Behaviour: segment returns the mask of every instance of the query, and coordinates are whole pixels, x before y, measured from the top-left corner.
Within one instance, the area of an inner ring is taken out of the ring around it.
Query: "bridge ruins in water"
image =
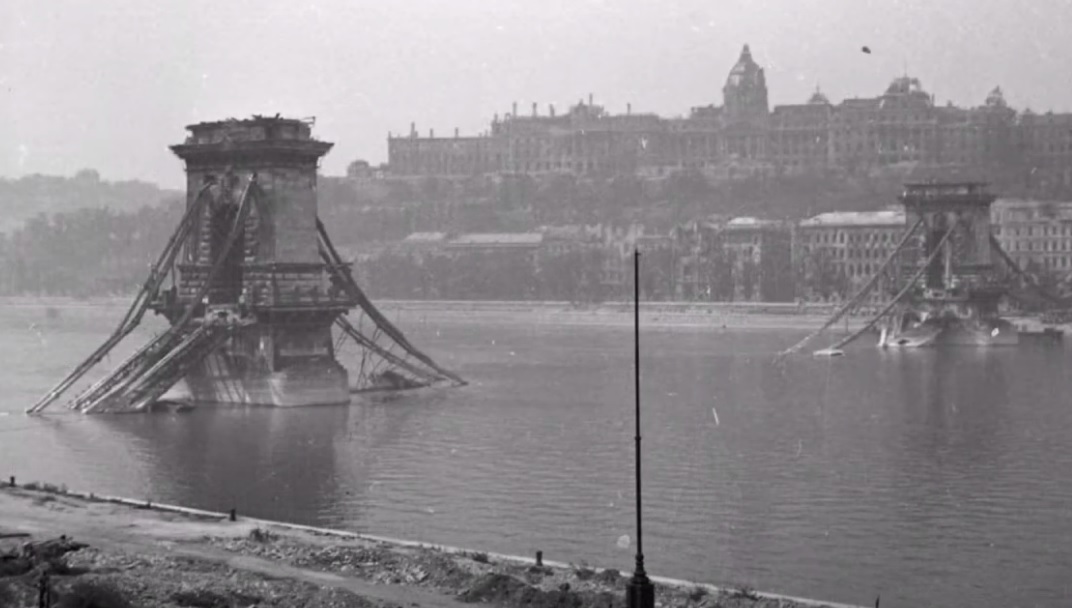
[[[896,247],[861,289],[844,303],[823,326],[780,354],[784,355],[800,350],[806,343],[856,309],[885,276],[894,287],[885,306],[860,329],[839,340],[830,347],[816,351],[816,355],[840,355],[842,348],[877,326],[881,328],[878,346],[886,348],[909,348],[947,346],[1002,346],[1019,344],[1019,333],[1016,327],[1001,316],[999,304],[1003,298],[1022,300],[1028,291],[1055,306],[1068,306],[1069,298],[1047,293],[1036,278],[1020,268],[1001,247],[991,230],[990,207],[997,197],[981,182],[931,182],[906,184],[899,198],[905,209],[906,229]]]
[[[353,393],[464,385],[465,381],[416,348],[374,305],[353,278],[350,265],[339,255],[317,213],[317,163],[334,145],[312,137],[311,122],[275,116],[189,125],[187,141],[170,148],[187,165],[186,211],[118,327],[104,343],[27,411],[40,412],[66,394],[140,324],[149,309],[166,318],[171,325],[102,378],[76,393],[67,406],[83,413],[144,411],[159,403],[295,406],[348,403]],[[340,347],[349,342],[361,349],[360,364],[351,374],[336,358]]]

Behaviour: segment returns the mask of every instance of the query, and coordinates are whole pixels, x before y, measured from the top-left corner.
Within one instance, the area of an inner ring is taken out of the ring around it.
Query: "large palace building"
[[[894,79],[882,96],[846,99],[835,106],[818,90],[804,103],[769,107],[766,76],[745,45],[723,88],[723,106],[694,107],[686,118],[668,118],[642,113],[611,114],[588,99],[557,115],[553,106],[541,115],[535,103],[529,116],[519,114],[516,106],[501,118],[496,114],[487,133],[475,137],[419,135],[412,124],[408,135],[388,135],[389,171],[396,176],[463,176],[499,173],[635,174],[656,177],[687,168],[697,169],[714,179],[764,175],[797,174],[835,169],[853,172],[902,163],[934,167],[1024,166],[1061,185],[1072,185],[1072,114],[1018,112],[1007,106],[1000,88],[995,88],[978,108],[938,106],[916,78],[905,76]]]

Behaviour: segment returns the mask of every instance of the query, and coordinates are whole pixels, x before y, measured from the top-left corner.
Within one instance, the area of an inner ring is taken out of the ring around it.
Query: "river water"
[[[1072,558],[1072,353],[1067,346],[1032,345],[1009,349],[893,353],[860,344],[838,359],[797,356],[778,366],[771,355],[803,336],[803,331],[664,328],[643,331],[645,555],[650,573],[865,605],[900,606],[1072,606],[1067,574]],[[437,325],[402,316],[410,340],[473,382],[467,387],[396,399],[300,410],[241,409],[109,417],[69,415],[61,406],[44,418],[25,417],[20,412],[104,339],[123,311],[114,307],[7,307],[0,311],[0,473],[81,489],[304,523],[530,556],[539,548],[550,559],[632,570],[632,549],[619,546],[622,535],[634,535],[632,330],[617,327],[461,322]],[[162,326],[155,320],[128,339],[113,364]]]

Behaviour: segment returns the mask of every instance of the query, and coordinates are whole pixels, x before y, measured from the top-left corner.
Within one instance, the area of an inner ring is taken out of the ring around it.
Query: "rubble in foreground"
[[[555,568],[497,559],[480,552],[450,552],[432,547],[407,547],[358,539],[335,539],[328,544],[314,544],[257,528],[246,538],[212,538],[207,541],[227,551],[285,562],[290,565],[365,579],[377,584],[427,587],[451,595],[461,602],[513,607],[550,608],[624,608],[626,586],[630,576],[613,569],[598,570],[584,566]],[[714,590],[700,585],[690,588],[656,584],[657,606],[689,608],[806,608],[805,604],[781,598],[764,597],[748,588]],[[809,604],[808,608],[823,608],[818,604]]]
[[[16,533],[0,534],[0,607],[119,608],[278,608],[460,607],[482,604],[515,608],[623,608],[628,574],[579,566],[549,568],[484,554],[398,544],[271,523],[184,514],[145,507],[140,508],[62,492],[4,488],[0,492],[0,513]],[[751,590],[656,584],[656,606],[694,608],[822,608],[823,604],[760,595]],[[44,539],[16,531],[48,531]]]
[[[7,608],[34,608],[43,605],[67,608],[245,608],[254,606],[265,608],[371,608],[377,604],[350,591],[238,569],[204,559],[148,553],[132,554],[120,551],[106,551],[80,543],[77,549],[43,559],[22,557],[26,547],[45,547],[59,544],[59,538],[38,543],[28,543],[14,552],[0,543],[0,606]]]

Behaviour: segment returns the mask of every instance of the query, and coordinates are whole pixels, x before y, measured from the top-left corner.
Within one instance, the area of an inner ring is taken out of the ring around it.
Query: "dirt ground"
[[[627,577],[612,570],[542,567],[479,553],[461,553],[341,536],[239,518],[233,523],[225,517],[201,517],[72,496],[58,491],[3,487],[0,491],[0,608],[36,607],[46,589],[52,606],[67,608],[208,608],[291,607],[324,608],[409,607],[458,607],[473,604],[542,608],[622,608]],[[694,608],[815,608],[828,605],[760,595],[749,589],[721,590],[703,585],[656,585],[657,606]]]

